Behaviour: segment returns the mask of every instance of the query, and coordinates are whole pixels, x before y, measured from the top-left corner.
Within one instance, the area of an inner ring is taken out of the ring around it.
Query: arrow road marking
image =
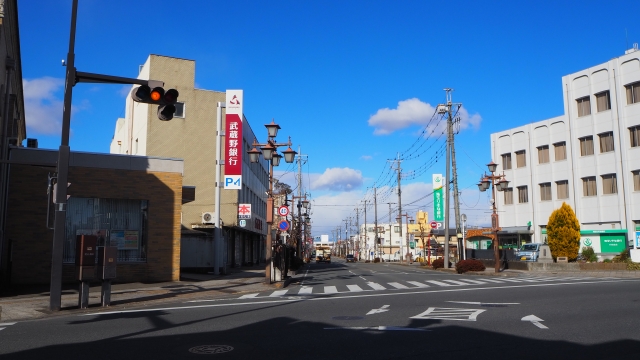
[[[381,313],[388,311],[388,309],[387,308],[391,305],[383,305],[381,308],[377,309],[373,309],[369,311],[366,315]]]
[[[478,315],[486,310],[480,309],[470,309],[448,308],[444,308],[430,307],[424,312],[415,316],[409,317],[412,319],[433,319],[448,320],[471,321],[475,321]]]
[[[392,326],[374,326],[372,327],[341,327],[325,328],[323,329],[330,330],[339,330],[343,329],[350,330],[366,330],[389,331],[431,331],[431,330],[419,328],[394,327]]]
[[[524,317],[520,320],[525,321],[529,321],[533,324],[539,328],[543,329],[547,329],[549,328],[539,322],[545,321],[539,318],[534,315],[529,315]]]
[[[448,301],[446,302],[455,303],[465,304],[480,305],[518,305],[521,303],[494,303],[478,302],[474,302],[456,301]]]

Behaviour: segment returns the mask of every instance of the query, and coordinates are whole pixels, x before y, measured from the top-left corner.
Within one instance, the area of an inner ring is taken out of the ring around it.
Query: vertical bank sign
[[[433,205],[434,203],[434,218],[433,220],[439,223],[443,223],[445,218],[444,209],[444,203],[443,184],[444,180],[441,174],[432,174],[432,180],[434,200]]]
[[[225,164],[224,189],[241,190],[243,140],[242,131],[243,105],[243,90],[226,90],[226,119],[225,134],[226,138],[224,150],[225,152]]]

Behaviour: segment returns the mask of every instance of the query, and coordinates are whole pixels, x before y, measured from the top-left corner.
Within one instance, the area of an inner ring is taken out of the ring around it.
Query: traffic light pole
[[[78,0],[73,0],[72,9],[69,48],[65,65],[66,71],[64,101],[61,138],[61,144],[58,151],[57,172],[57,182],[61,184],[68,184],[69,161],[70,149],[69,145],[72,92],[73,86],[80,82],[147,85],[151,87],[164,86],[164,82],[152,80],[145,80],[82,72],[77,72],[75,66],[75,56],[74,51]],[[52,248],[50,295],[49,309],[58,312],[61,308],[61,299],[63,252],[64,243],[66,235],[67,186],[58,186],[55,194],[54,233]]]

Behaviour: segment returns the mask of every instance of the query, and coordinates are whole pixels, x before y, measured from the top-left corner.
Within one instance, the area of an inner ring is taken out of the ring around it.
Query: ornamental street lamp
[[[297,152],[291,149],[291,137],[287,143],[277,143],[275,139],[280,126],[273,121],[265,126],[268,132],[268,138],[266,144],[260,144],[254,139],[251,150],[247,151],[250,158],[250,162],[255,163],[259,162],[259,155],[262,154],[263,158],[269,161],[269,187],[267,203],[266,220],[267,224],[266,251],[265,258],[266,262],[265,273],[265,282],[270,285],[272,281],[271,270],[272,242],[273,204],[273,167],[278,166],[283,155],[277,154],[277,147],[288,146],[288,148],[282,152],[287,163],[292,163]],[[259,146],[260,150],[257,149]]]
[[[485,192],[491,185],[492,189],[492,213],[491,218],[492,228],[495,238],[493,244],[494,252],[495,272],[500,273],[499,250],[498,232],[500,228],[495,198],[496,194],[496,191],[502,191],[507,189],[509,181],[506,179],[504,174],[500,175],[494,175],[498,165],[492,161],[487,165],[489,172],[492,174],[488,175],[485,173],[478,184],[479,191]]]

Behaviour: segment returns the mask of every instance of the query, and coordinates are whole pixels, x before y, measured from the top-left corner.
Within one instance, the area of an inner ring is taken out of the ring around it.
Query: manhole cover
[[[359,320],[364,318],[360,316],[337,316],[332,318],[332,319],[337,320]]]
[[[197,346],[189,349],[189,352],[196,354],[217,354],[229,352],[235,349],[231,346],[225,345],[200,345],[202,346]]]

